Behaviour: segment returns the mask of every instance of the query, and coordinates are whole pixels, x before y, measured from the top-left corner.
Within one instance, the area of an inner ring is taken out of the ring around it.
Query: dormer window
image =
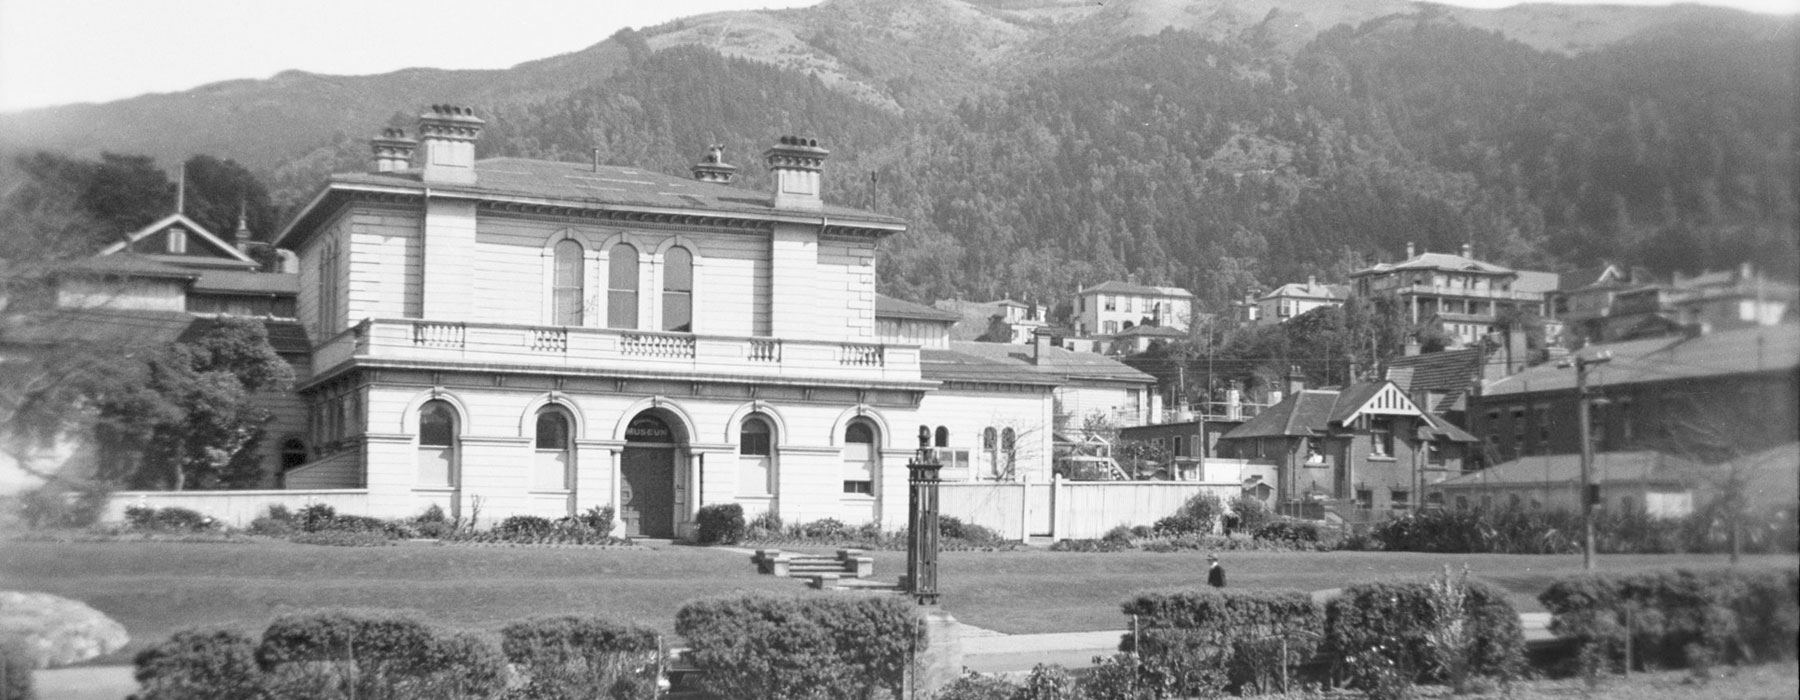
[[[170,254],[174,254],[178,255],[185,254],[187,250],[187,233],[184,228],[176,227],[172,227],[167,231],[166,248],[166,252]]]

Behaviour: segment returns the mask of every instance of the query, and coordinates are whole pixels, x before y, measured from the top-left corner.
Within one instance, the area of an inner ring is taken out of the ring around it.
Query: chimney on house
[[[1308,293],[1312,293],[1317,287],[1316,275],[1309,275],[1307,285],[1307,289]]]
[[[1413,242],[1409,241],[1406,245],[1405,259],[1412,259],[1415,255],[1415,247]]]
[[[704,182],[728,185],[732,182],[738,169],[734,166],[725,162],[723,156],[723,145],[714,144],[709,147],[707,155],[703,157],[701,161],[692,167],[692,172],[694,179]]]
[[[485,121],[475,116],[472,107],[438,104],[431,106],[430,111],[420,115],[417,131],[424,150],[424,160],[421,166],[421,177],[426,183],[471,184],[476,182],[475,163],[475,144],[480,136]]]
[[[1527,367],[1529,359],[1528,335],[1523,325],[1515,322],[1506,327],[1507,353],[1505,369],[1506,375],[1516,374]]]
[[[1417,338],[1408,337],[1403,346],[1403,356],[1410,357],[1419,355],[1421,351],[1421,345]]]
[[[411,167],[413,156],[418,144],[417,140],[407,137],[403,128],[385,128],[382,133],[371,141],[375,172],[382,173],[402,171]]]
[[[830,151],[819,146],[816,139],[783,135],[776,144],[765,151],[765,161],[774,178],[775,191],[773,201],[774,208],[809,211],[821,211],[823,207],[821,178],[822,166]]]
[[[246,203],[241,200],[237,226],[234,232],[234,243],[237,250],[241,253],[247,253],[250,246],[252,236],[247,223],[247,216]]]
[[[1287,376],[1287,392],[1289,396],[1297,395],[1306,389],[1306,377],[1298,365],[1291,365],[1290,370]]]
[[[1042,364],[1048,360],[1049,350],[1053,345],[1053,332],[1046,328],[1038,328],[1033,330],[1033,348],[1032,361],[1034,365]]]
[[[1465,258],[1472,258],[1472,243],[1464,242],[1461,247],[1461,256]]]

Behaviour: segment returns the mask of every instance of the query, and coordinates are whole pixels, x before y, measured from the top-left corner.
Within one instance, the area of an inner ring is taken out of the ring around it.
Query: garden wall
[[[282,504],[294,510],[315,503],[328,505],[343,515],[368,515],[367,491],[362,489],[332,489],[328,490],[242,490],[220,491],[125,491],[112,493],[101,521],[115,522],[124,520],[125,509],[134,506],[157,508],[181,507],[211,516],[228,526],[245,527],[254,519],[264,514],[271,504]]]
[[[940,483],[940,514],[992,529],[1004,539],[1019,540],[1031,536],[1047,536],[1057,539],[1097,539],[1116,526],[1152,525],[1159,519],[1174,514],[1189,498],[1202,493],[1213,493],[1225,502],[1242,494],[1242,484],[1235,482],[1113,481],[1097,482],[1056,479],[1047,484],[1003,482]]]

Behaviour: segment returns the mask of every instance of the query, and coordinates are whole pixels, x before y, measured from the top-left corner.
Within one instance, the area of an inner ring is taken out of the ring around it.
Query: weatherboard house
[[[939,446],[981,450],[976,426],[1045,424],[1051,388],[1036,380],[1002,382],[1004,392],[964,381],[955,392],[922,374],[921,334],[901,336],[875,293],[876,242],[907,230],[902,219],[824,203],[820,177],[829,152],[810,139],[783,137],[764,153],[775,186],[772,194],[729,186],[736,172],[716,149],[694,166],[691,180],[633,168],[474,156],[484,122],[464,107],[435,106],[420,118],[416,141],[392,130],[374,141],[374,172],[334,175],[279,234],[278,244],[299,254],[299,316],[313,342],[311,372],[297,387],[311,408],[311,459],[283,475],[287,489],[351,493],[370,516],[408,517],[436,505],[448,514],[493,521],[516,513],[556,517],[615,505],[625,534],[664,538],[688,534],[702,506],[737,502],[750,516],[773,511],[789,522],[830,518],[898,529],[906,521],[908,461],[921,425]]]

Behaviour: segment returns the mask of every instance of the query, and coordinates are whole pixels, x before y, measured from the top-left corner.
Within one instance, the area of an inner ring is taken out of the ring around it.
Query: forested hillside
[[[811,9],[687,21],[617,36],[587,51],[508,71],[433,77],[453,94],[397,105],[362,103],[362,110],[404,127],[424,103],[463,99],[490,123],[480,153],[585,161],[596,147],[606,161],[683,174],[709,143],[724,144],[745,188],[767,189],[759,154],[779,134],[814,135],[833,151],[826,171],[828,200],[906,216],[914,228],[887,243],[879,274],[884,291],[905,298],[1028,296],[1060,302],[1078,286],[1135,272],[1146,282],[1187,286],[1213,308],[1245,291],[1315,275],[1331,280],[1379,258],[1395,259],[1408,241],[1437,251],[1472,242],[1481,258],[1550,270],[1613,260],[1668,271],[1755,262],[1783,277],[1796,276],[1795,101],[1796,40],[1793,19],[1689,8],[1578,53],[1547,51],[1471,25],[1477,11],[1427,10],[1316,28],[1334,18],[1359,17],[1387,5],[1258,0],[1290,8],[1255,18],[1208,0],[1133,0],[1100,10],[1048,0],[898,2],[842,0]],[[277,203],[296,204],[330,171],[364,169],[373,122],[270,159],[236,153],[237,133],[208,152],[261,170]],[[1517,12],[1482,16],[1487,26],[1531,28],[1536,46],[1576,41]]]

